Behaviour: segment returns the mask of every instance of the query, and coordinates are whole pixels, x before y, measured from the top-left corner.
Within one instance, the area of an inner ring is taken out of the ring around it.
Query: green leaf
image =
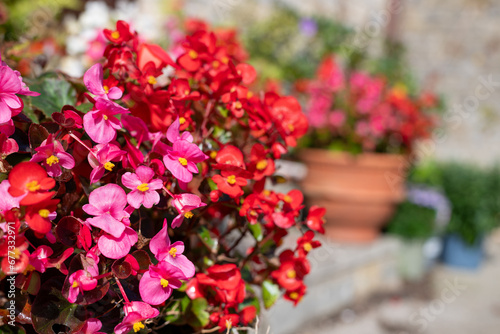
[[[223,107],[219,107],[218,110],[223,117],[228,117],[228,113],[229,111],[228,109]]]
[[[195,318],[191,321],[188,322],[198,328],[205,327],[209,322],[209,318],[210,314],[206,311],[208,304],[207,300],[203,298],[198,298],[191,301],[191,312],[194,317]]]
[[[36,108],[41,110],[47,117],[51,117],[52,113],[60,111],[64,105],[74,105],[76,94],[71,84],[64,80],[53,74],[48,74],[38,79],[39,80],[30,86],[30,90],[40,92],[40,96],[31,98],[31,104]]]
[[[199,230],[199,236],[201,240],[212,252],[216,252],[216,251],[218,247],[218,240],[212,237],[209,230],[205,227],[201,227]]]
[[[207,181],[210,188],[210,190],[216,190],[218,189],[217,184],[211,179],[213,178],[208,178]]]
[[[238,311],[240,311],[240,312],[246,307],[250,306],[254,306],[256,309],[258,315],[260,312],[260,305],[259,301],[256,297],[252,297],[247,299],[242,303],[238,305]]]
[[[270,308],[276,301],[280,295],[280,291],[279,286],[275,284],[268,280],[265,280],[262,285],[263,291],[263,295],[264,305],[266,309]]]
[[[23,113],[34,123],[39,123],[38,117],[37,116],[32,108],[31,103],[31,98],[27,96],[21,96],[22,99],[24,103]]]
[[[250,224],[249,226],[249,229],[256,240],[259,242],[263,240],[262,226],[258,223],[254,224]]]
[[[92,109],[94,105],[91,103],[84,103],[76,107],[76,109],[83,113],[86,113]]]
[[[31,312],[32,316],[33,326],[37,333],[42,334],[55,334],[54,328],[65,326],[72,332],[76,331],[82,327],[87,317],[84,306],[69,303],[67,299],[61,295],[61,291],[63,283],[58,278],[53,278],[43,284],[42,288],[33,303]]]

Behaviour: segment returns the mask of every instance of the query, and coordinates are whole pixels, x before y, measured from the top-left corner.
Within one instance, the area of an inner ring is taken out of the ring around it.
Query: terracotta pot
[[[340,241],[355,242],[368,242],[376,239],[382,226],[391,218],[397,204],[403,200],[405,196],[404,188],[406,160],[402,155],[370,153],[364,153],[356,156],[346,153],[315,149],[308,149],[301,152],[301,158],[308,168],[308,172],[302,183],[303,189],[310,202],[327,208],[325,230],[328,238]]]

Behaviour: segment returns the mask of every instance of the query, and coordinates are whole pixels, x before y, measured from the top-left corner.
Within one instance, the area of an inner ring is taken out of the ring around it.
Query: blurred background
[[[60,70],[71,76],[81,77],[87,68],[102,57],[105,45],[102,29],[114,27],[117,20],[125,20],[147,40],[162,45],[174,58],[181,51],[180,38],[193,27],[205,24],[217,30],[219,35],[244,47],[240,57],[254,66],[259,74],[257,85],[295,96],[299,99],[310,122],[310,131],[287,159],[282,161],[278,173],[292,180],[278,185],[283,188],[303,189],[309,202],[327,208],[323,247],[311,251],[312,274],[307,279],[308,293],[297,307],[281,300],[264,313],[260,320],[259,332],[280,334],[419,333],[492,334],[500,329],[500,231],[500,170],[497,166],[500,154],[500,3],[493,0],[244,0],[148,0],[126,1],[32,0],[0,0],[0,49],[25,77],[34,77],[47,70]]]

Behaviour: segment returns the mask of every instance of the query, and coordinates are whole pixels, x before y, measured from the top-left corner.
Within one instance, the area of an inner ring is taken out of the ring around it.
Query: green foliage
[[[55,73],[48,73],[41,76],[34,82],[30,85],[30,89],[40,93],[40,96],[35,97],[31,97],[31,105],[44,113],[46,117],[51,117],[52,113],[61,111],[61,108],[65,105],[74,105],[76,101],[76,92],[72,85]]]
[[[391,234],[397,235],[407,240],[421,239],[422,240],[426,239],[432,236],[434,231],[435,211],[429,208],[420,206],[406,201],[399,205],[396,213],[388,227],[388,232]]]
[[[427,164],[422,168],[417,168],[411,176],[412,181],[425,183],[431,185],[440,187],[451,203],[452,209],[451,220],[446,230],[450,233],[457,233],[468,243],[473,244],[475,240],[499,225],[500,217],[500,167],[485,169],[461,163],[453,162],[440,164],[432,163]]]
[[[291,83],[299,79],[313,77],[319,62],[328,54],[340,52],[342,46],[353,31],[339,23],[327,18],[315,17],[314,20],[317,26],[317,33],[313,36],[308,36],[300,30],[301,16],[296,12],[288,7],[277,6],[269,19],[251,26],[244,36],[244,43],[247,49],[252,56],[250,63],[263,71],[263,78],[271,78],[284,80]]]
[[[279,286],[275,284],[268,280],[267,280],[265,281],[264,281],[262,286],[263,290],[262,294],[263,294],[264,305],[266,309],[270,308],[276,301],[280,295],[280,291]]]
[[[0,32],[7,41],[19,40],[20,36],[33,37],[37,37],[56,22],[56,18],[65,8],[72,9],[76,9],[81,6],[81,2],[77,0],[4,0],[1,2],[7,6],[7,21],[0,26]]]

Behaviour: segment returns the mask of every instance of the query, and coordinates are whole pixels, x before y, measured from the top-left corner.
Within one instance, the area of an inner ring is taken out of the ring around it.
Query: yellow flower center
[[[262,159],[264,160],[261,160],[257,163],[256,168],[261,171],[267,168],[268,164],[267,160],[266,159]]]
[[[147,183],[144,183],[140,184],[138,187],[137,185],[137,190],[141,191],[142,192],[148,191],[149,189],[149,187]]]
[[[187,159],[180,157],[182,158],[178,158],[178,160],[182,166],[187,166],[188,162]]]
[[[43,209],[39,210],[38,214],[43,218],[48,218],[50,213],[50,211],[46,209]]]
[[[226,329],[231,329],[232,327],[232,321],[231,319],[227,319],[225,322]]]
[[[187,211],[189,212],[184,213],[185,218],[189,219],[193,217],[194,215],[191,211]]]
[[[309,243],[305,243],[303,246],[304,250],[308,252],[310,252],[313,248],[311,244]]]
[[[247,93],[247,99],[249,99],[253,97],[253,92],[249,91]]]
[[[215,159],[217,155],[217,152],[215,151],[211,151],[210,153],[210,157],[213,159]]]
[[[149,76],[148,79],[148,83],[152,85],[156,84],[157,82],[156,78],[153,76]]]
[[[189,55],[192,59],[196,59],[198,57],[198,53],[196,51],[192,50],[190,50],[188,54],[189,54]]]
[[[286,195],[285,197],[284,195],[283,201],[287,203],[291,203],[292,202],[292,198],[288,195]]]
[[[261,193],[263,193],[263,195],[267,197],[268,196],[271,194],[269,190],[265,190]]]
[[[179,122],[181,125],[185,123],[186,121],[187,120],[183,117],[180,117],[179,120]],[[186,93],[186,96],[188,93],[190,92]]]
[[[169,253],[171,256],[175,258],[176,257],[177,249],[174,247],[170,249]]]
[[[46,159],[46,162],[49,166],[53,166],[51,165],[55,164],[59,163],[59,159],[56,156],[52,155]]]
[[[111,35],[111,36],[113,39],[117,39],[120,38],[120,33],[118,31],[114,31]]]
[[[219,61],[216,60],[212,62],[212,65],[214,69],[217,69],[220,65]]]
[[[106,120],[110,119],[109,118],[107,115],[103,115],[103,119]]]
[[[236,177],[235,175],[231,175],[227,177],[227,182],[232,185],[234,185],[236,182]]]
[[[76,281],[74,281],[72,285],[72,288],[75,288],[79,286],[79,283]]]
[[[145,326],[142,322],[136,322],[133,324],[133,328],[134,332],[137,332],[146,327]]]
[[[169,284],[169,281],[165,279],[162,278],[160,282],[160,283],[163,288],[167,288]]]
[[[292,279],[296,278],[296,274],[295,270],[288,270],[286,276],[291,279]]]
[[[113,171],[112,170],[115,166],[116,165],[111,162],[107,162],[104,164],[104,168],[109,171]]]
[[[229,60],[229,58],[227,57],[223,57],[221,60],[222,63],[227,64],[228,64]]]
[[[291,292],[293,293],[289,293],[291,294],[289,295],[292,300],[297,300],[299,298],[299,294],[296,292]]]
[[[230,90],[230,93],[234,93],[236,91],[236,87],[233,86]]]
[[[104,85],[103,88],[106,94],[110,93],[109,92],[109,87],[106,85]]]
[[[289,124],[288,127],[288,128],[290,131],[291,132],[295,131],[293,130],[295,129],[293,124]]]
[[[24,271],[23,274],[26,275],[30,272],[35,270],[35,267],[33,265],[29,264],[28,265]]]
[[[240,101],[236,101],[234,104],[234,107],[237,109],[241,109],[243,107],[241,102]]]
[[[35,180],[32,181],[26,184],[26,188],[31,192],[35,192],[39,190],[40,188],[40,184]]]
[[[15,259],[19,259],[20,256],[22,252],[17,248],[15,248],[14,251],[14,257]]]

